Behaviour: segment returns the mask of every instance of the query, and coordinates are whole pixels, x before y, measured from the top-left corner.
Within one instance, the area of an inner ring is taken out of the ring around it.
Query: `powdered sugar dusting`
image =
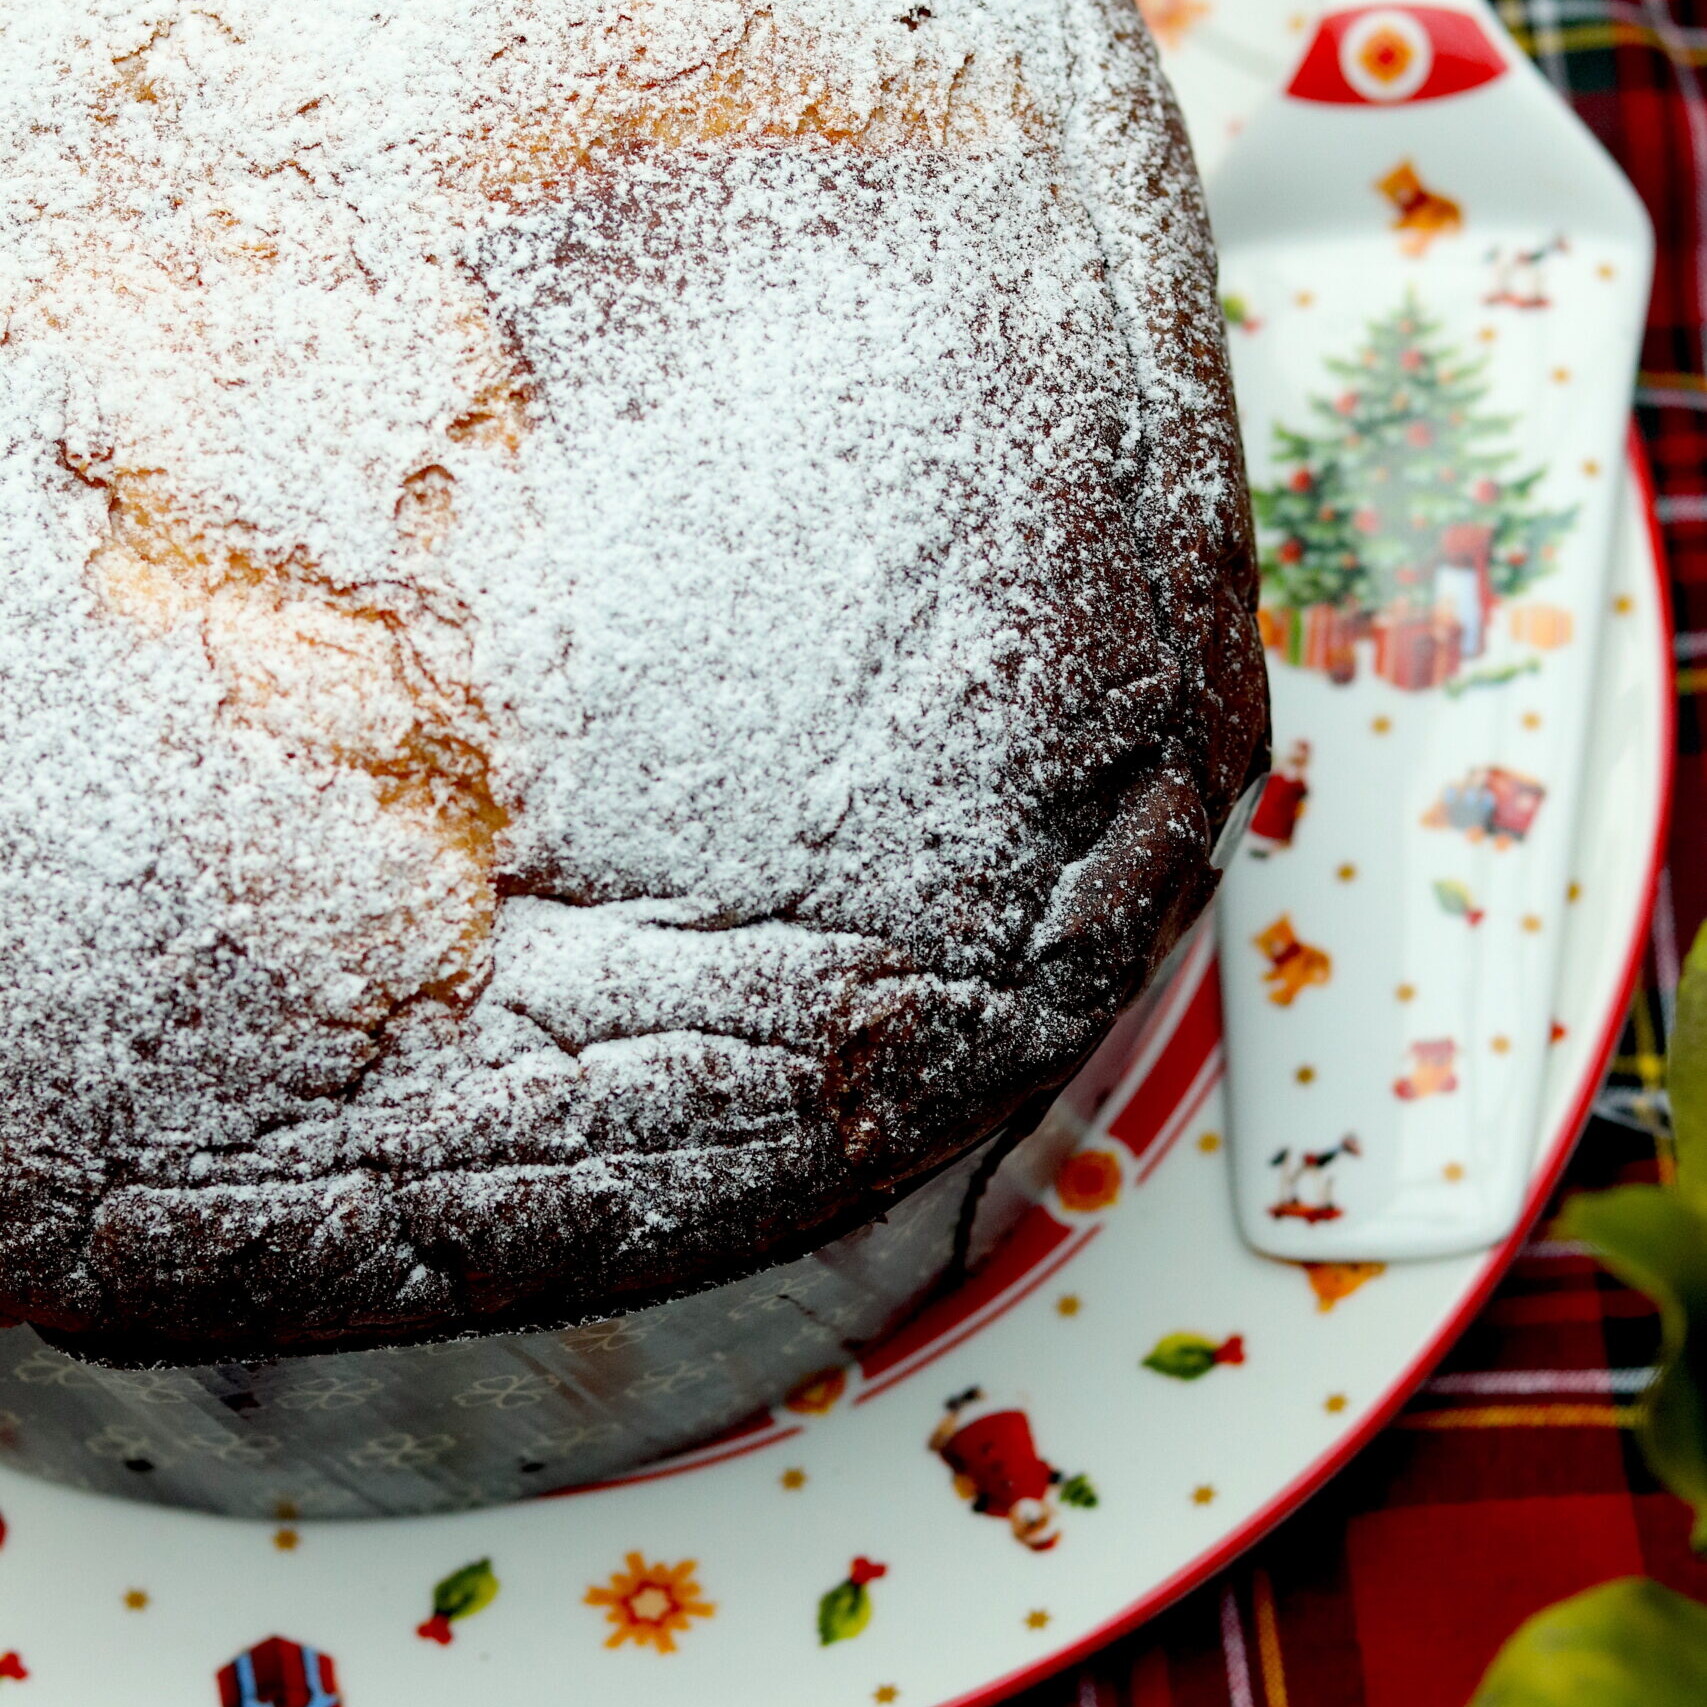
[[[978,1135],[1086,1050],[1203,891],[1205,850],[1261,727],[1235,561],[1245,526],[1205,232],[1172,109],[1141,31],[1115,0],[653,0],[573,6],[534,0],[322,0],[311,28],[278,0],[11,0],[0,29],[0,665],[0,1133],[12,1194],[0,1243],[11,1303],[41,1320],[235,1336],[448,1320],[539,1292],[570,1308],[758,1250]]]

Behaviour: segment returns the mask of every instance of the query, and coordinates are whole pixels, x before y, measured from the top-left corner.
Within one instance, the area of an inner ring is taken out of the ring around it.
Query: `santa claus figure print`
[[[1300,739],[1293,742],[1285,758],[1267,780],[1246,833],[1246,845],[1254,858],[1264,859],[1290,847],[1309,792],[1307,775],[1311,754],[1310,742]]]
[[[1097,1505],[1097,1495],[1085,1475],[1066,1477],[1038,1454],[1027,1413],[1017,1407],[996,1405],[987,1400],[981,1389],[974,1387],[951,1399],[928,1444],[952,1470],[956,1491],[971,1501],[973,1511],[1007,1522],[1016,1540],[1034,1552],[1048,1551],[1059,1543],[1057,1504],[1087,1508]]]

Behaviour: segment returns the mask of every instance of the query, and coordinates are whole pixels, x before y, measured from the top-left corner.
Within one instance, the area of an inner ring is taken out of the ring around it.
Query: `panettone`
[[[1267,721],[1247,505],[1202,203],[1177,114],[1128,0],[321,0],[310,12],[275,0],[9,0],[0,43],[0,1309],[78,1342],[188,1360],[569,1321],[721,1279],[844,1230],[1056,1086],[1095,1044],[1209,896],[1212,846],[1259,760]]]

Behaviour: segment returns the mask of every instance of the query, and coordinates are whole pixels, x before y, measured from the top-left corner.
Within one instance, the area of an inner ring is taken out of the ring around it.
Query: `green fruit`
[[[436,1615],[455,1620],[472,1616],[490,1605],[499,1591],[499,1582],[494,1573],[489,1559],[483,1559],[465,1567],[442,1580],[434,1589],[433,1610]]]
[[[865,1585],[846,1580],[823,1596],[819,1603],[817,1624],[820,1642],[824,1646],[858,1636],[869,1624],[872,1613],[871,1597]]]
[[[1181,1380],[1197,1380],[1215,1366],[1217,1346],[1201,1336],[1188,1333],[1177,1333],[1163,1337],[1142,1361],[1143,1366],[1165,1376]]]

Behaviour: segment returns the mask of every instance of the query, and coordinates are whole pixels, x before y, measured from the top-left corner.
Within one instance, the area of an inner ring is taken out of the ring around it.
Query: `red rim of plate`
[[[1063,1649],[944,1703],[940,1707],[991,1707],[1110,1644],[1211,1578],[1293,1513],[1387,1425],[1472,1322],[1518,1254],[1565,1173],[1620,1035],[1646,950],[1648,930],[1669,833],[1676,739],[1676,702],[1669,685],[1673,661],[1673,615],[1664,548],[1655,513],[1652,475],[1644,446],[1632,422],[1627,457],[1648,535],[1658,597],[1662,654],[1660,796],[1648,866],[1623,971],[1571,1109],[1554,1138],[1546,1162],[1532,1182],[1518,1226],[1504,1243],[1491,1251],[1453,1316],[1440,1327],[1361,1422],[1218,1544],[1131,1605]]]

